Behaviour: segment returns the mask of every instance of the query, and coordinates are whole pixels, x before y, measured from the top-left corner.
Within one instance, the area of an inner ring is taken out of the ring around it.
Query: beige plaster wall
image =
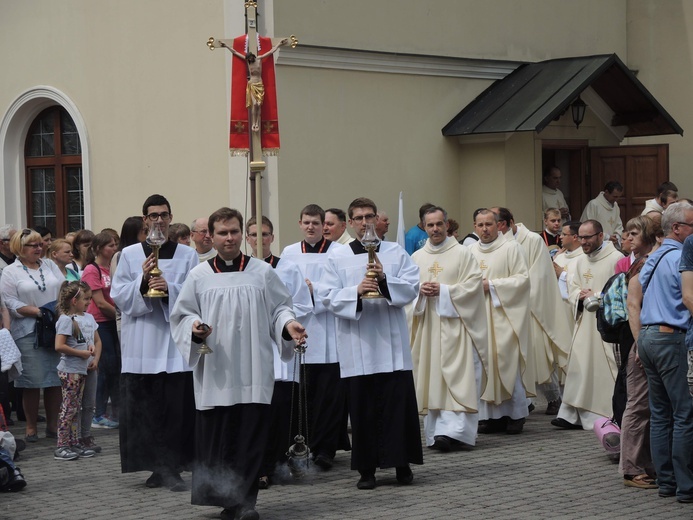
[[[0,5],[0,68],[2,75],[0,93],[0,116],[21,93],[38,85],[47,85],[63,91],[75,104],[86,122],[91,163],[92,228],[119,227],[126,216],[140,213],[142,201],[151,193],[160,192],[169,196],[177,221],[187,221],[229,202],[226,97],[226,71],[222,52],[210,53],[205,44],[210,34],[224,34],[223,2],[217,1],[193,2],[185,0],[59,0],[1,0]]]
[[[617,52],[625,60],[626,46],[625,0],[440,0],[432,1],[410,0],[383,1],[361,0],[334,0],[318,2],[314,0],[286,0],[274,2],[276,30],[278,34],[297,34],[302,43],[318,45],[407,53],[507,60],[536,61],[557,57]]]
[[[399,191],[404,191],[407,228],[417,224],[419,205],[429,201],[446,207],[454,219],[459,209],[460,178],[457,167],[459,151],[455,141],[442,137],[441,129],[464,104],[489,82],[422,76],[353,72],[278,65],[280,120],[282,131],[282,148],[279,160],[279,211],[284,245],[301,239],[297,224],[300,209],[309,203],[316,203],[325,208],[335,206],[345,209],[358,196],[370,197],[391,216],[390,240],[395,238]]]
[[[691,33],[693,26],[693,3],[685,0],[628,0],[628,57],[627,66],[638,71],[638,78],[684,129],[684,137],[676,135],[651,138],[630,139],[628,144],[670,143],[670,179],[678,185],[681,196],[693,198],[693,146],[690,139],[693,134],[693,104],[690,99],[693,92],[693,37]]]

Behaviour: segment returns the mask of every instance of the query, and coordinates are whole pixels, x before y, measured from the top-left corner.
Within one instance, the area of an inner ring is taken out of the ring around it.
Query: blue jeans
[[[95,413],[95,417],[101,417],[106,413],[109,396],[110,397],[112,406],[112,419],[118,422],[118,414],[120,395],[120,386],[121,360],[120,345],[117,333],[116,324],[115,320],[111,321],[103,322],[98,323],[98,331],[102,346],[102,352],[98,368],[97,390],[96,394]]]
[[[665,333],[659,332],[657,326],[641,329],[638,341],[638,353],[647,376],[651,414],[651,452],[657,475],[657,481],[660,491],[669,493],[676,491],[677,498],[693,498],[693,401],[688,390],[687,377],[687,351],[683,332]]]

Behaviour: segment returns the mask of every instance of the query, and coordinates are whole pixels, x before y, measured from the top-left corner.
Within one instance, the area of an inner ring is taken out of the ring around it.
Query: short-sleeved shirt
[[[679,272],[689,271],[693,271],[693,234],[692,236],[687,237],[684,243],[679,264]],[[688,328],[686,338],[687,349],[693,351],[693,316],[689,316]]]
[[[89,345],[93,345],[95,333],[98,327],[97,323],[90,314],[86,313],[82,315],[71,316],[65,315],[60,315],[56,324],[56,335],[62,335],[67,336],[66,342],[68,346],[80,350],[87,350]],[[65,354],[61,354],[61,358],[57,368],[58,371],[69,373],[87,374],[87,367],[92,358],[85,359],[80,357]],[[73,333],[73,318],[80,330],[80,335],[76,337]]]
[[[92,291],[101,290],[104,298],[107,302],[115,307],[115,304],[110,295],[111,283],[110,271],[109,267],[98,266],[94,264],[89,264],[84,269],[82,275],[82,281],[88,284]],[[112,319],[103,314],[92,298],[92,300],[86,312],[92,315],[97,323],[112,321]]]

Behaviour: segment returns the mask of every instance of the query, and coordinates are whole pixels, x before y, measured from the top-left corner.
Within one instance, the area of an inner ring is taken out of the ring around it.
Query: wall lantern
[[[583,121],[587,105],[583,102],[579,96],[571,105],[572,119],[575,124],[577,129]]]

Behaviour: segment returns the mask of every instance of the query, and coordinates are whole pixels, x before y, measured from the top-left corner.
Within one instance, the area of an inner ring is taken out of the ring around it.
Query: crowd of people
[[[625,484],[693,503],[693,329],[685,341],[693,303],[693,238],[693,206],[667,182],[641,215],[622,225],[617,201],[624,187],[613,181],[586,207],[581,220],[572,220],[560,188],[560,170],[550,167],[544,177],[544,230],[532,232],[503,207],[480,208],[473,213],[473,231],[460,239],[460,227],[442,207],[427,203],[420,208],[420,222],[407,233],[406,248],[386,239],[390,219],[369,198],[356,198],[345,210],[309,204],[301,210],[298,223],[304,239],[274,254],[274,224],[266,217],[246,222],[239,211],[224,207],[187,225],[174,222],[171,204],[160,194],[146,198],[141,215],[126,219],[121,230],[81,231],[53,241],[49,230],[0,228],[0,290],[3,324],[16,344],[18,376],[2,372],[0,400],[6,422],[26,421],[25,442],[37,442],[40,422],[45,422],[45,437],[57,439],[53,459],[64,461],[94,457],[100,450],[91,428],[118,428],[122,472],[149,471],[146,487],[187,491],[181,472],[192,470],[192,504],[221,506],[223,519],[259,519],[255,506],[259,490],[272,486],[279,466],[299,476],[309,458],[322,472],[331,470],[337,450],[350,450],[359,490],[377,487],[376,472],[394,467],[397,481],[405,486],[415,479],[410,465],[423,463],[422,445],[443,452],[472,449],[479,434],[521,434],[539,391],[556,428],[593,430],[620,469]],[[622,298],[628,314],[615,343],[602,338],[593,302],[616,273],[623,273]],[[19,490],[27,483],[13,462],[17,448],[5,451],[0,441],[0,459],[9,469],[0,468],[0,485]],[[45,417],[38,416],[42,389]],[[162,244],[144,238],[162,234]]]

